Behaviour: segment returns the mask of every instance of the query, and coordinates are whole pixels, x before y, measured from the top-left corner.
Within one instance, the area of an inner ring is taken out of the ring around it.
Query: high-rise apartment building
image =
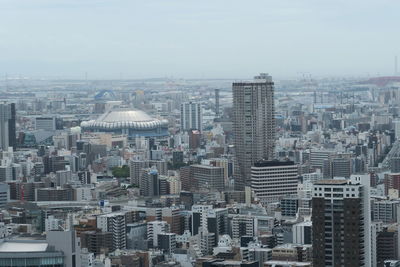
[[[159,234],[166,233],[170,232],[170,227],[168,223],[164,221],[152,221],[147,223],[147,238],[150,247],[157,247],[158,245],[158,238]]]
[[[321,180],[316,182],[313,188],[312,211],[313,252],[313,266],[317,267],[324,266],[371,266],[370,206],[369,197],[368,175],[354,175],[348,180],[342,179],[332,180]]]
[[[399,193],[400,189],[400,173],[385,173],[384,178],[384,185],[385,195],[388,195],[390,189],[394,189],[398,191]]]
[[[179,234],[179,235],[183,233],[182,224],[182,217],[180,213],[180,209],[178,208],[168,207],[162,209],[162,221],[164,221],[168,223],[170,227],[170,232],[172,233]]]
[[[232,219],[232,238],[236,239],[240,239],[241,236],[254,236],[256,231],[255,221],[253,216],[243,215],[235,215]]]
[[[16,148],[17,143],[16,136],[16,112],[15,103],[11,103],[9,104],[10,108],[10,118],[8,122],[8,133],[9,143],[9,147],[13,147],[14,151]]]
[[[215,89],[215,118],[219,118],[220,116],[220,89]]]
[[[250,185],[251,170],[251,166],[256,162],[263,159],[270,160],[274,158],[275,140],[274,94],[274,84],[271,76],[264,74],[255,77],[253,81],[247,82],[233,82],[233,121],[234,141],[237,164],[234,164],[237,168],[235,172],[235,189],[239,190],[243,190],[246,185]]]
[[[148,167],[148,161],[135,160],[131,160],[129,161],[130,171],[130,182],[131,184],[139,186],[140,182],[141,174],[142,176],[143,169]]]
[[[126,230],[125,215],[124,213],[120,213],[116,212],[118,213],[111,213],[100,215],[97,218],[97,228],[101,229],[104,232],[111,232],[112,236],[113,250],[118,249],[122,249],[126,248]]]
[[[175,252],[176,248],[176,234],[174,233],[161,233],[159,234],[158,235],[158,248],[165,253],[170,254]]]
[[[202,130],[202,112],[201,103],[190,102],[186,102],[181,104],[181,126],[182,130],[186,131],[191,130],[197,130],[201,132]]]
[[[251,170],[251,187],[260,200],[265,203],[269,203],[277,201],[284,196],[295,195],[297,194],[298,175],[298,166],[291,161],[286,161],[282,162],[278,161],[260,161],[255,163]]]
[[[0,104],[0,149],[5,150],[6,150],[11,146],[15,148],[16,142],[16,127],[15,129],[16,117],[15,104],[13,103],[10,104],[3,102],[1,103]]]
[[[160,181],[158,172],[156,168],[153,168],[149,169],[144,169],[141,175],[141,179],[139,185],[141,195],[149,197],[156,197],[160,195]]]

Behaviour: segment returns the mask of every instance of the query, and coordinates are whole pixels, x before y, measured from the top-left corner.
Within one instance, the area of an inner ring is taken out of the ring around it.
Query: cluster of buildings
[[[269,74],[260,74],[250,81],[149,81],[141,83],[122,81],[112,91],[97,81],[68,84],[36,82],[36,89],[28,92],[17,84],[11,85],[16,93],[3,92],[5,102],[0,103],[0,266],[61,266],[214,267],[368,266],[400,266],[400,124],[399,120],[400,88],[399,84],[374,85],[373,81],[333,80],[281,82],[276,85]]]

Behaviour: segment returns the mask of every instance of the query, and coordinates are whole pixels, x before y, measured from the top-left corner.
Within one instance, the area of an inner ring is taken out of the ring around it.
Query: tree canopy
[[[128,166],[126,165],[121,166],[123,167],[114,167],[112,170],[112,174],[114,177],[121,178],[126,178],[130,176],[130,171]]]

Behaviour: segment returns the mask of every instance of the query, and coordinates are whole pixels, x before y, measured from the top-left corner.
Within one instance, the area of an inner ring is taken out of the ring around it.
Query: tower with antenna
[[[394,58],[394,75],[397,76],[398,74],[398,61],[397,54]]]

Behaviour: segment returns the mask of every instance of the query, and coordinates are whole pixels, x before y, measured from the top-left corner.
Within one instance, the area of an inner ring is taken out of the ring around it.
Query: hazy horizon
[[[305,73],[315,76],[363,76],[394,75],[394,55],[400,55],[398,46],[400,38],[396,31],[400,25],[397,12],[400,7],[400,2],[388,1],[344,1],[290,0],[270,1],[206,0],[202,1],[156,0],[152,1],[90,0],[42,0],[28,1],[0,0],[0,50],[2,54],[0,61],[0,76],[82,78],[87,74],[88,79],[135,79],[158,77],[191,78],[242,78],[251,77],[260,72],[267,72],[279,79],[300,77]]]

